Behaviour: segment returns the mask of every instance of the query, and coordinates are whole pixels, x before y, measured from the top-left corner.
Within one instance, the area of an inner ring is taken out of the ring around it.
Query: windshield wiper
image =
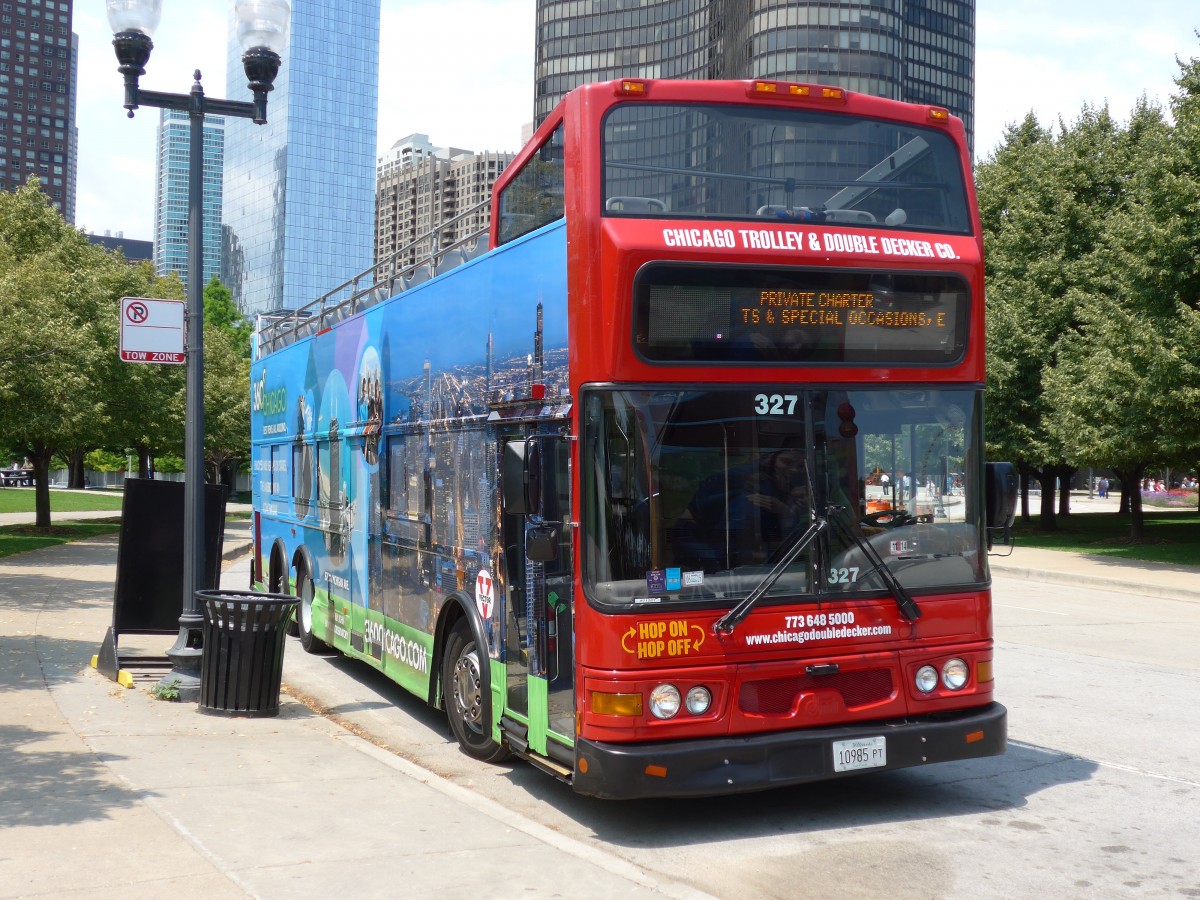
[[[788,549],[761,582],[736,606],[713,625],[714,634],[732,634],[733,630],[747,617],[754,607],[784,573],[792,561],[812,544],[819,534],[828,527],[828,521],[823,517],[818,517],[809,527]]]
[[[834,527],[843,537],[857,546],[871,564],[870,573],[878,573],[887,587],[893,594],[902,616],[909,622],[915,622],[923,613],[914,599],[898,581],[871,544],[867,541],[849,524],[846,510],[842,507],[830,506],[828,512]]]

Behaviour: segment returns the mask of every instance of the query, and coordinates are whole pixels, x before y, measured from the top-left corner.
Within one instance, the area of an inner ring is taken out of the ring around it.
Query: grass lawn
[[[81,511],[111,510],[121,511],[123,494],[99,491],[79,492],[72,491],[50,490],[51,514]],[[35,488],[5,488],[0,490],[0,513],[30,512],[35,512]]]
[[[118,518],[92,520],[84,522],[66,522],[54,524],[49,529],[39,529],[31,525],[18,525],[0,526],[0,558],[19,553],[92,537],[99,535],[117,533],[120,527]]]
[[[1160,512],[1147,508],[1144,512],[1144,542],[1133,544],[1130,539],[1130,516],[1113,513],[1075,513],[1067,517],[1057,516],[1058,531],[1042,532],[1038,530],[1040,516],[1034,515],[1027,524],[1018,519],[1013,530],[1017,546],[1023,546],[1115,557],[1121,559],[1150,561],[1200,567],[1200,513],[1179,511]]]

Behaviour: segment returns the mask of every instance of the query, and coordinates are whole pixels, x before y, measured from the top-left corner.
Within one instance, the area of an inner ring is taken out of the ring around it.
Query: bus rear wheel
[[[491,737],[491,716],[490,697],[483,687],[482,666],[486,664],[486,657],[481,656],[467,622],[461,619],[451,628],[442,662],[442,682],[445,707],[451,729],[464,751],[472,757],[488,762],[497,762],[509,757],[509,752]]]
[[[283,595],[290,594],[288,582],[287,569],[280,556],[277,552],[272,552],[269,570],[269,578],[267,588],[268,592]],[[299,637],[299,631],[297,621],[298,611],[294,609],[292,614],[289,618],[286,625],[286,635],[293,637]]]
[[[295,616],[301,645],[306,652],[315,654],[324,653],[330,649],[326,643],[315,636],[312,631],[313,621],[312,603],[315,597],[315,587],[311,577],[305,569],[297,572],[297,593],[298,601]]]

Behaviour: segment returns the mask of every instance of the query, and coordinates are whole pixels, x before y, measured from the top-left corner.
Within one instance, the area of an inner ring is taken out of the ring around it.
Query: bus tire
[[[267,588],[268,592],[283,595],[290,594],[288,579],[288,571],[284,562],[281,552],[277,546],[271,555]],[[292,614],[289,618],[286,627],[286,635],[293,637],[299,637],[299,631],[297,621],[298,611],[294,609]]]
[[[491,712],[490,697],[484,689],[480,667],[483,663],[470,628],[465,620],[459,619],[453,626],[448,636],[446,650],[442,658],[442,678],[444,705],[451,729],[464,752],[477,759],[487,762],[498,762],[508,757],[509,751],[491,738]]]
[[[312,579],[307,570],[300,568],[297,573],[297,592],[298,602],[295,616],[301,645],[306,652],[314,654],[319,654],[328,652],[330,648],[326,643],[315,636],[312,631],[313,616],[312,605],[315,594],[315,586]]]

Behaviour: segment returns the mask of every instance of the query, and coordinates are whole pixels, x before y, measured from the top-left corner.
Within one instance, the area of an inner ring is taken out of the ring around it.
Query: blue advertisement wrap
[[[265,587],[303,593],[302,579],[312,579],[311,634],[332,647],[371,661],[400,683],[419,692],[427,687],[436,620],[449,593],[471,600],[483,617],[493,659],[502,655],[500,610],[508,587],[496,556],[503,554],[497,514],[501,443],[509,422],[561,418],[569,408],[567,361],[566,238],[561,220],[325,328],[296,329],[284,346],[255,360],[250,371],[254,509],[259,513],[259,550]]]

